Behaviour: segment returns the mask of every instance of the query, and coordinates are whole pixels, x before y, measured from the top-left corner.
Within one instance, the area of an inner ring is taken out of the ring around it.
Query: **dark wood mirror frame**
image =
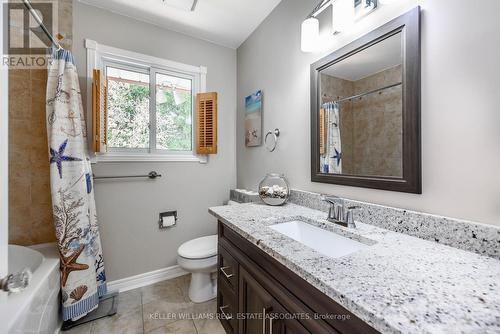
[[[420,87],[420,7],[417,7],[325,57],[311,65],[311,181],[386,190],[422,194],[421,159],[421,142]],[[402,33],[403,49],[403,122],[402,126],[403,132],[403,153],[402,160],[403,174],[402,178],[388,177],[348,175],[340,174],[328,174],[320,173],[320,159],[319,148],[320,144],[318,124],[319,120],[320,90],[319,86],[320,72],[330,66],[355,54],[387,38],[400,32]]]

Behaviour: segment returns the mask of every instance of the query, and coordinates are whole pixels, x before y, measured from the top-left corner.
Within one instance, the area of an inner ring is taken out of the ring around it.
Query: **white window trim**
[[[87,133],[89,140],[89,147],[92,147],[92,128],[91,124],[92,116],[92,78],[94,69],[103,69],[104,64],[103,60],[115,60],[121,63],[129,62],[137,68],[137,63],[144,64],[153,71],[179,72],[181,74],[188,74],[194,77],[195,92],[201,93],[206,92],[206,84],[207,68],[204,66],[194,66],[117,48],[100,44],[87,38],[84,43],[87,50],[87,120],[89,120],[87,128]],[[160,151],[148,153],[138,151],[122,152],[116,151],[101,153],[90,152],[91,163],[106,162],[191,162],[208,163],[208,155],[195,155],[195,139],[196,121],[195,108],[193,106],[192,126],[192,152],[179,152],[159,153]],[[195,107],[195,96],[193,95],[193,105]]]

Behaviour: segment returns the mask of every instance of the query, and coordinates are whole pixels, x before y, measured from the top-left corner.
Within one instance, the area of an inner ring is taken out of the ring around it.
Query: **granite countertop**
[[[500,260],[469,252],[358,222],[356,229],[348,229],[328,222],[324,212],[292,204],[276,207],[251,203],[247,204],[209,208],[209,212],[222,222],[314,286],[325,294],[382,333],[500,333]],[[362,250],[340,258],[330,258],[268,227],[269,225],[299,219],[370,245]]]

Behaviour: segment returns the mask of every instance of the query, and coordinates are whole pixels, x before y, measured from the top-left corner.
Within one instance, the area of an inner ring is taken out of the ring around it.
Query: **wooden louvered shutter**
[[[107,82],[101,70],[94,69],[93,73],[92,90],[92,103],[93,125],[92,130],[93,146],[94,152],[99,153],[106,152],[107,148]]]
[[[325,109],[320,109],[319,118],[319,146],[320,154],[325,154],[326,152],[326,140],[327,136],[326,121],[326,113]]]
[[[217,154],[217,92],[211,92],[209,93],[201,93],[197,94],[196,104],[197,118],[197,154],[207,155],[208,154]]]

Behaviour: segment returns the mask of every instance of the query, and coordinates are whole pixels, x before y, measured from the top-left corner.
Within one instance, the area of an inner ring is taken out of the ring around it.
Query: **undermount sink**
[[[311,248],[324,255],[334,258],[341,257],[361,250],[369,246],[362,243],[326,230],[320,228],[299,220],[271,225],[270,228],[295,240]]]

